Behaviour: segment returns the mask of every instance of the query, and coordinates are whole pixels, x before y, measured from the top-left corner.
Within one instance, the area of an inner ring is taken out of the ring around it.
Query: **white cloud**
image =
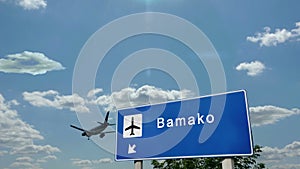
[[[15,162],[10,165],[10,167],[24,169],[42,169],[39,165],[34,163],[28,162],[19,162],[17,161]]]
[[[49,156],[45,156],[38,159],[33,159],[33,158],[29,156],[25,156],[17,157],[15,160],[10,166],[14,168],[24,168],[37,169],[41,168],[40,164],[43,163],[49,162],[47,161],[49,160],[53,160],[57,159],[57,157],[53,155],[47,155]]]
[[[0,156],[4,156],[4,155],[8,154],[8,151],[4,150],[1,150],[0,152]]]
[[[70,108],[71,111],[82,112],[89,112],[88,106],[87,108],[85,105],[85,100],[83,98],[76,94],[72,94],[74,95],[60,96],[56,96],[55,102],[59,109],[60,108]]]
[[[249,63],[245,62],[239,64],[236,68],[236,70],[241,71],[241,70],[245,70],[247,71],[247,75],[252,76],[256,76],[262,73],[266,67],[265,66],[262,62],[258,61],[253,61]]]
[[[101,159],[97,160],[93,160],[91,161],[95,164],[106,163],[111,163],[114,161],[112,159],[108,158],[103,158]]]
[[[96,97],[97,94],[103,92],[103,89],[99,88],[95,88],[97,89],[93,89],[88,92],[87,97],[90,98]]]
[[[58,158],[54,155],[50,155],[43,157],[39,159],[37,159],[37,162],[40,163],[44,163],[48,161],[49,160],[55,160]]]
[[[31,162],[34,160],[32,158],[27,156],[22,156],[24,157],[20,157],[16,158],[16,161],[24,161]]]
[[[260,33],[256,33],[255,36],[251,36],[247,37],[247,40],[254,43],[259,43],[261,47],[262,46],[267,46],[267,47],[271,46],[275,46],[280,43],[283,43],[287,41],[295,40],[299,40],[300,34],[300,22],[296,22],[296,28],[294,29],[289,30],[285,29],[275,29],[275,31],[273,34],[270,27],[266,27],[264,28],[265,32]]]
[[[87,166],[91,166],[92,165],[92,161],[90,160],[75,159],[71,159],[73,165],[82,167]]]
[[[53,96],[55,99],[55,97],[60,94],[56,91],[52,90],[48,90],[48,91],[39,92],[41,91],[28,92],[23,92],[23,96],[24,100],[28,101],[31,104],[38,107],[46,106],[46,105],[50,107],[55,107],[56,105],[53,100],[48,99],[51,98],[53,99]]]
[[[50,59],[42,53],[25,51],[22,53],[13,54],[5,56],[5,58],[1,59],[0,60],[0,70],[1,72],[10,73],[26,73],[34,75],[44,74],[48,72],[49,71],[57,70],[61,70],[65,69],[60,63]]]
[[[111,95],[105,95],[95,96],[103,91],[102,89],[94,89],[87,93],[87,100],[77,94],[67,95],[60,95],[57,91],[51,90],[45,91],[23,92],[23,96],[24,100],[28,101],[31,105],[39,107],[52,107],[57,109],[61,109],[65,108],[75,112],[80,112],[84,113],[89,111],[88,105],[95,105],[102,106],[107,112],[108,110],[113,111],[117,108],[123,108],[132,106],[143,105],[151,103],[156,103],[184,98],[194,96],[189,90],[184,90],[180,91],[176,90],[165,90],[147,85],[145,85],[137,89],[129,87],[112,93]]]
[[[44,0],[0,0],[0,2],[5,2],[14,3],[14,4],[19,6],[26,10],[37,10],[42,8],[46,8],[47,4],[48,3]]]
[[[32,144],[30,145],[20,146],[12,148],[12,151],[9,153],[13,155],[16,154],[42,154],[40,153],[52,154],[57,152],[61,152],[60,151],[57,147],[54,147],[50,145],[36,145]]]
[[[185,89],[180,91],[176,90],[164,90],[160,88],[155,87],[153,86],[145,85],[137,89],[131,87],[125,88],[119,91],[114,92],[110,95],[102,95],[91,101],[91,103],[102,106],[106,107],[106,110],[111,110],[134,106],[149,104],[153,104],[167,101],[174,100],[191,97],[194,95],[191,91]]]
[[[15,2],[19,3],[17,4],[27,10],[34,10],[42,8],[46,8],[47,4],[48,3],[44,0],[18,0]]]
[[[276,147],[274,148],[266,146],[261,149],[262,151],[261,155],[260,160],[261,161],[267,164],[268,168],[270,166],[271,169],[288,168],[292,168],[296,166],[299,166],[299,164],[281,165],[281,166],[278,164],[283,163],[284,163],[285,160],[290,160],[288,159],[296,158],[296,159],[300,157],[300,143],[299,141],[295,141],[290,144],[289,144],[282,148],[278,148]]]
[[[60,152],[59,148],[48,145],[37,145],[33,142],[43,140],[44,138],[38,130],[34,129],[34,127],[23,121],[19,116],[17,111],[12,109],[11,105],[16,105],[14,101],[5,101],[4,97],[0,93],[0,155],[1,153],[0,163],[4,163],[6,158],[9,157],[10,159],[15,156],[17,157],[15,161],[9,166],[20,168],[41,168],[34,158],[36,156],[43,158],[46,154],[46,157],[54,154],[52,153]]]
[[[279,165],[277,163],[274,167],[273,165],[271,169],[299,169],[300,168],[300,164],[287,164]]]
[[[89,112],[88,105],[97,105],[102,107],[106,111],[116,111],[116,107],[117,109],[148,104],[152,104],[185,98],[193,97],[193,93],[188,90],[184,90],[180,91],[176,90],[165,90],[147,85],[145,85],[137,89],[129,87],[116,92],[114,92],[110,95],[105,95],[95,96],[95,93],[99,93],[102,92],[102,89],[91,90],[93,94],[88,95],[93,97],[87,100],[86,100],[78,95],[77,94],[62,96],[56,91],[51,90],[42,92],[38,91],[31,92],[24,92],[23,95],[24,99],[34,106],[41,107],[52,107],[57,109],[61,109],[65,108],[75,112]],[[252,127],[256,127],[266,125],[273,124],[287,117],[300,114],[300,109],[296,108],[292,109],[287,109],[270,105],[266,105],[264,106],[250,107]]]
[[[291,109],[291,110],[283,108],[270,105],[268,105],[264,106],[250,107],[250,111],[251,113],[250,117],[251,117],[252,126],[259,126],[273,124],[287,117],[294,115],[299,115],[300,113],[300,109],[296,108]]]
[[[70,95],[61,96],[57,91],[51,90],[47,90],[49,91],[45,91],[41,92],[39,91],[29,92],[23,92],[23,99],[27,101],[34,106],[41,107],[52,107],[57,109],[61,109],[66,108],[72,111],[81,112],[89,112],[89,108],[85,106],[85,102],[86,102],[83,98],[76,94]]]
[[[79,167],[86,168],[84,169],[91,168],[89,169],[95,168],[99,168],[96,166],[99,166],[99,164],[106,163],[112,163],[113,161],[112,159],[108,158],[104,158],[96,160],[91,160],[81,159],[75,158],[77,159],[71,159],[73,165]]]
[[[42,140],[43,138],[44,137],[40,135],[40,132],[35,129],[30,125],[20,119],[16,110],[14,110],[10,109],[10,105],[5,101],[4,97],[0,94],[0,145],[1,147],[12,148],[16,146],[16,145],[21,146],[27,145],[32,143],[32,140]]]

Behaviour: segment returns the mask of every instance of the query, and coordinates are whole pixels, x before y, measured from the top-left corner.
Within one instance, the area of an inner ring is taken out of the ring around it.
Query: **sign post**
[[[141,160],[134,160],[134,169],[143,169],[143,161]]]
[[[117,136],[115,161],[154,159],[194,158],[201,157],[223,157],[242,156],[253,155],[253,150],[252,139],[247,100],[246,95],[246,91],[242,90],[238,91],[230,92],[189,99],[143,106],[118,110]]]
[[[222,162],[222,169],[234,169],[234,162],[233,158],[225,158]]]

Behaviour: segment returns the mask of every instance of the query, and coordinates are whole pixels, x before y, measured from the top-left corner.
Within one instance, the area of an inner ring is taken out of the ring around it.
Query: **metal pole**
[[[143,160],[134,160],[134,169],[143,169]]]
[[[234,169],[234,162],[233,158],[227,158],[223,160],[222,163],[222,169]]]

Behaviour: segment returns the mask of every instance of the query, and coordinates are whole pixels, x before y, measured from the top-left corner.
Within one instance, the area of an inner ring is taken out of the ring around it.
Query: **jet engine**
[[[102,133],[98,136],[101,138],[103,138],[105,135],[105,133]]]
[[[88,133],[84,132],[83,131],[82,136],[87,136],[87,134]]]

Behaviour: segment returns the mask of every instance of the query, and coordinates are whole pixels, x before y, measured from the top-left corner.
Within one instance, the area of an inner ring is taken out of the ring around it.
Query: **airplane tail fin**
[[[109,110],[106,114],[105,121],[106,122],[108,122],[109,112]]]

